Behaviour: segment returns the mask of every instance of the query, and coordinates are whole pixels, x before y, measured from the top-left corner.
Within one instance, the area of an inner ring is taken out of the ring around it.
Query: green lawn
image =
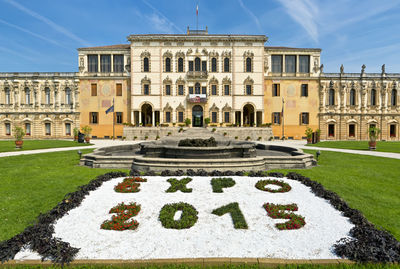
[[[10,238],[21,231],[37,217],[39,213],[48,211],[61,201],[66,193],[75,191],[77,186],[85,184],[98,175],[103,174],[111,170],[90,168],[77,166],[78,158],[76,151],[61,152],[0,158],[0,241]],[[400,168],[400,160],[368,156],[323,151],[320,159],[319,166],[311,169],[303,170],[293,170],[321,183],[328,189],[336,192],[349,203],[351,207],[358,209],[373,223],[390,231],[396,238],[400,240],[400,186],[399,182]],[[274,170],[287,173],[290,170]],[[91,150],[83,150],[84,154]],[[313,153],[314,151],[307,150],[307,152]]]
[[[92,144],[79,143],[74,141],[60,140],[24,140],[22,149],[16,149],[14,140],[8,140],[6,141],[0,141],[0,152],[9,152],[25,150],[46,149],[51,148],[72,147],[83,146],[87,146]]]
[[[6,157],[0,158],[0,241],[8,239],[24,230],[26,226],[36,219],[40,212],[46,212],[54,207],[59,202],[63,199],[65,194],[76,191],[77,187],[86,184],[97,176],[113,170],[109,169],[94,169],[86,167],[77,166],[79,157],[75,150],[62,152]],[[93,150],[87,149],[81,152],[88,153]]]
[[[323,141],[325,142],[320,142],[316,144],[308,144],[307,146],[317,147],[334,148],[346,149],[359,150],[369,150],[368,145],[368,141]],[[391,142],[392,141],[377,141],[376,150],[377,151],[383,152],[387,152],[400,153],[400,140],[399,142],[395,141]]]

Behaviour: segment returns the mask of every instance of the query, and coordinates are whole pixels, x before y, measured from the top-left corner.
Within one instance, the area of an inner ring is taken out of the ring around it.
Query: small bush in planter
[[[252,137],[248,136],[247,135],[246,140],[250,140],[251,138]]]
[[[132,139],[136,140],[137,138],[137,136],[133,136],[135,137]]]
[[[188,118],[186,118],[184,123],[185,123],[186,126],[189,126],[191,124],[191,120]]]
[[[183,128],[181,127],[178,132],[181,133],[179,132],[183,132]]]
[[[92,129],[93,128],[88,125],[86,125],[81,128],[82,132],[85,136],[85,140],[88,144],[90,141],[90,136]]]
[[[227,132],[224,132],[223,135],[226,136],[227,134]]]
[[[170,132],[168,132],[167,136],[169,136],[173,133]]]
[[[305,131],[305,134],[307,138],[307,142],[308,144],[312,142],[312,136],[313,130],[309,127],[307,127]]]
[[[156,139],[157,141],[160,137],[158,134],[156,137]]]
[[[213,127],[212,132],[215,132],[216,130],[216,128],[214,128]]]
[[[73,129],[74,139],[74,140],[78,140],[79,130],[80,129],[76,127]]]
[[[18,126],[14,128],[13,131],[15,139],[15,143],[17,148],[22,148],[23,141],[23,137],[26,135],[25,131],[22,127],[18,127]]]
[[[236,141],[238,138],[238,136],[235,136]]]
[[[258,136],[258,141],[262,140],[262,139],[261,135],[259,138]]]
[[[209,125],[211,121],[210,118],[205,118],[204,121],[205,125],[208,126],[208,123]]]
[[[147,140],[148,138],[147,134],[144,139]]]

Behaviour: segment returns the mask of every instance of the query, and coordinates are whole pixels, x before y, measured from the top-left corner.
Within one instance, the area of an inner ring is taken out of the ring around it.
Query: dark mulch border
[[[296,180],[309,187],[316,196],[323,198],[329,201],[334,208],[342,212],[345,217],[348,217],[355,227],[351,229],[350,234],[353,238],[345,238],[340,240],[333,246],[336,254],[342,257],[359,262],[400,262],[400,244],[393,235],[384,230],[379,230],[363,216],[361,212],[352,208],[334,192],[327,190],[319,183],[297,173],[289,172],[286,176],[288,179]],[[32,250],[36,251],[42,256],[42,260],[47,259],[59,264],[63,265],[72,261],[79,250],[70,246],[69,243],[64,242],[57,238],[53,238],[54,228],[53,223],[58,219],[62,217],[70,210],[80,205],[85,196],[102,185],[102,183],[114,178],[127,176],[122,172],[112,172],[97,177],[86,185],[79,187],[77,191],[66,195],[64,200],[47,213],[39,215],[34,225],[28,227],[21,233],[6,241],[0,242],[0,259],[3,263],[8,260],[13,259],[23,246],[29,244]],[[195,171],[190,169],[186,173],[187,176],[244,176],[244,171],[235,172],[229,171],[216,171],[208,172],[202,169]],[[251,171],[248,176],[255,177],[263,177],[267,176],[280,178],[284,177],[283,173],[272,172],[267,174],[265,171]],[[177,172],[166,170],[161,173],[162,176],[181,176],[186,175],[182,170],[175,171]],[[129,172],[131,176],[141,176],[139,171],[133,169]],[[153,171],[147,171],[144,176],[154,176],[158,174]]]
[[[14,258],[16,254],[20,251],[23,246],[30,245],[31,249],[39,253],[42,257],[42,261],[48,259],[55,263],[63,265],[72,261],[79,250],[78,248],[71,247],[70,244],[62,241],[58,238],[53,238],[54,228],[54,222],[68,213],[68,211],[79,206],[84,198],[91,191],[95,190],[103,184],[103,182],[108,181],[113,178],[128,176],[122,172],[111,172],[99,176],[95,179],[91,181],[86,185],[78,187],[77,191],[72,193],[68,193],[63,200],[52,209],[46,213],[40,214],[36,220],[34,225],[27,227],[24,231],[10,239],[2,242],[0,242],[0,260],[2,263]]]

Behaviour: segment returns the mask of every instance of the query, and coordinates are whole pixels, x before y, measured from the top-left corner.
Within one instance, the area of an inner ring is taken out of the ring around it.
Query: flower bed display
[[[186,187],[187,184],[191,181],[192,181],[192,178],[187,177],[179,180],[178,180],[175,178],[171,178],[167,180],[171,185],[166,191],[167,192],[177,192],[179,189],[181,192],[188,193],[192,192],[192,189]]]
[[[297,211],[298,209],[297,204],[279,205],[267,203],[265,204],[264,205],[264,209],[265,208],[269,217],[276,219],[290,219],[290,221],[284,223],[280,223],[276,224],[276,227],[280,230],[286,230],[299,229],[305,225],[305,222],[304,217],[291,213],[287,213],[284,211]]]
[[[147,179],[145,179],[138,177],[128,177],[130,178],[125,178],[122,182],[115,186],[114,189],[116,192],[125,193],[131,193],[138,192],[140,191],[139,186],[141,185],[137,182],[147,182]]]
[[[232,187],[234,186],[236,182],[231,178],[212,178],[211,181],[212,189],[214,193],[223,193],[223,188],[227,188]]]
[[[131,203],[127,205],[121,203],[114,207],[109,211],[110,214],[114,213],[118,214],[116,216],[112,216],[111,220],[105,221],[101,224],[101,229],[122,231],[127,230],[134,230],[140,225],[137,221],[133,219],[129,221],[128,220],[137,215],[140,211],[140,206],[135,203]]]
[[[178,203],[164,205],[160,212],[159,217],[160,222],[161,222],[163,227],[169,229],[187,229],[193,226],[197,222],[198,216],[198,212],[192,205],[182,202]],[[177,220],[174,220],[174,217],[177,211],[182,211],[181,217]]]
[[[290,191],[291,189],[290,185],[280,180],[261,180],[256,183],[255,187],[260,190],[269,192],[274,193],[282,193]],[[268,185],[276,185],[282,187],[278,189],[273,189],[266,187]]]

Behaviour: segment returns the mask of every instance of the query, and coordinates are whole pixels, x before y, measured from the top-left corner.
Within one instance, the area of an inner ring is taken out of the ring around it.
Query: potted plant
[[[88,125],[86,125],[81,128],[82,132],[85,136],[85,142],[88,143],[90,142],[90,136],[92,129],[93,128]]]
[[[373,126],[368,129],[369,140],[369,149],[371,150],[375,150],[376,148],[376,140],[378,137],[381,131],[380,129],[374,126]]]
[[[205,118],[204,120],[205,126],[206,128],[211,121],[210,118]]]
[[[184,123],[185,123],[186,126],[189,126],[191,124],[191,120],[188,118],[186,118]]]
[[[315,142],[319,143],[320,141],[321,130],[319,129],[317,129],[316,132],[316,137],[317,135],[316,139],[317,141]]]
[[[77,141],[78,139],[79,132],[79,128],[75,127],[73,130],[74,137],[74,141]]]
[[[305,134],[307,138],[307,144],[311,144],[312,142],[312,138],[313,130],[309,127],[307,127],[305,131]]]
[[[25,135],[26,134],[24,129],[22,127],[18,127],[18,126],[13,129],[15,140],[16,149],[17,148],[22,148],[23,142],[23,138]]]

